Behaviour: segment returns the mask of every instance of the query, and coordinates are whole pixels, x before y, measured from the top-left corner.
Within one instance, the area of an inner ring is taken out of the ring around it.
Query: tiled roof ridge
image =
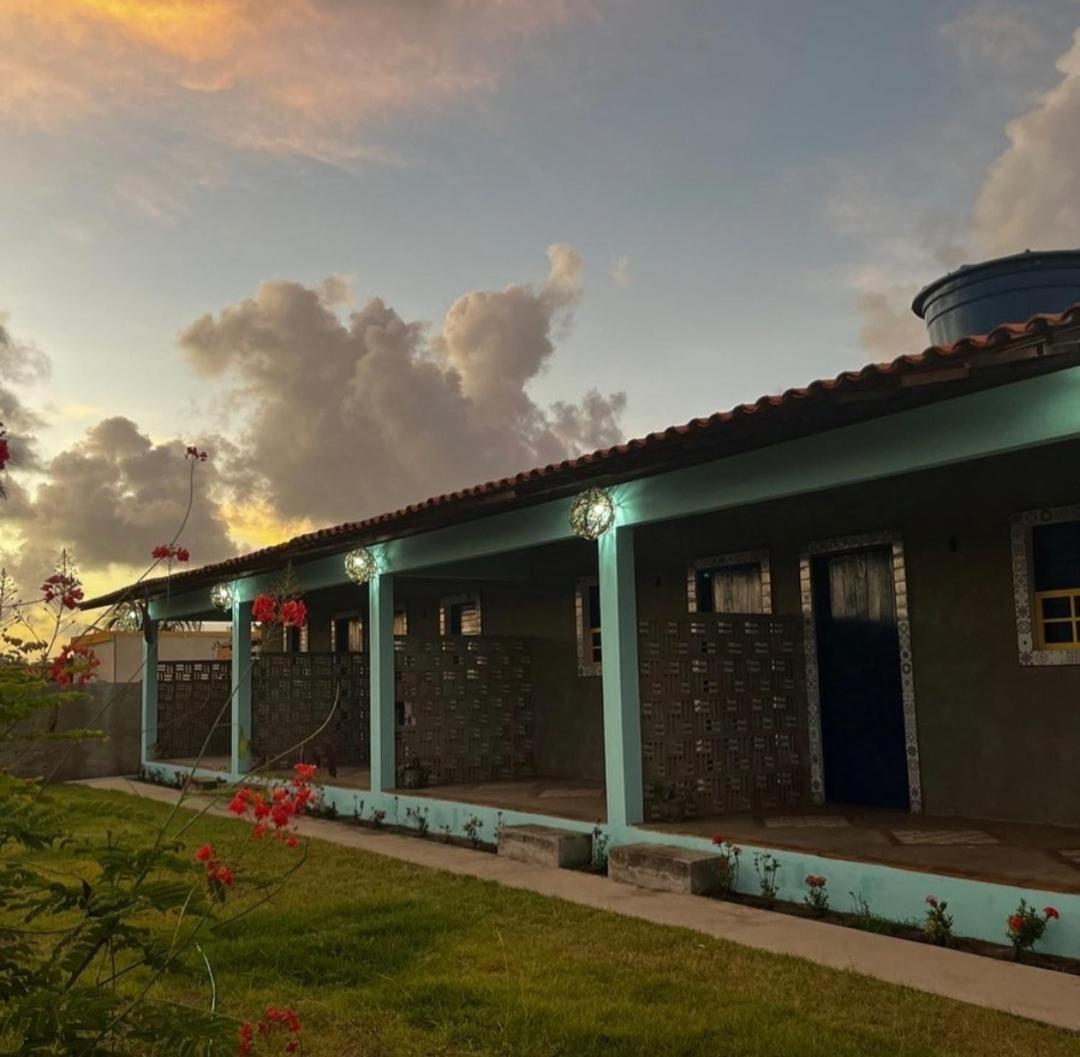
[[[602,463],[612,459],[732,422],[739,417],[746,417],[880,378],[887,377],[932,363],[958,359],[973,353],[1080,323],[1080,302],[1057,314],[1035,314],[1022,323],[1003,323],[985,334],[964,337],[947,346],[931,345],[918,354],[904,354],[888,362],[870,363],[857,370],[844,371],[829,379],[818,379],[801,388],[788,389],[779,394],[765,394],[752,403],[745,403],[613,445],[606,448],[439,495],[364,519],[320,528],[275,544],[171,576],[172,583],[201,576],[218,569],[225,571],[255,560],[331,538],[356,535],[437,507],[514,489],[520,485]],[[143,582],[144,589],[163,583],[167,577]],[[101,604],[115,592],[102,596]],[[85,608],[100,600],[90,599]]]

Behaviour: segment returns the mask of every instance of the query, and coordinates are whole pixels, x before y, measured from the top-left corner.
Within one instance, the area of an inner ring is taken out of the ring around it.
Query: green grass
[[[692,933],[594,911],[550,898],[433,871],[326,843],[313,842],[309,861],[277,899],[221,934],[207,936],[203,946],[214,965],[224,1012],[249,1018],[267,1004],[294,1004],[303,1020],[307,1052],[328,1057],[470,1055],[527,1057],[785,1055],[808,1057],[955,1054],[999,1057],[1080,1054],[1080,1039],[1050,1028],[790,958],[760,953]],[[71,806],[79,833],[105,835],[159,823],[167,808],[121,795],[67,787],[55,794]],[[229,857],[276,867],[288,860],[286,850],[246,841],[246,830],[232,821],[205,819],[193,831],[192,847],[209,838]],[[165,994],[200,1004],[207,1001],[204,977],[168,981]],[[43,857],[51,868],[87,872],[92,866],[54,851]]]

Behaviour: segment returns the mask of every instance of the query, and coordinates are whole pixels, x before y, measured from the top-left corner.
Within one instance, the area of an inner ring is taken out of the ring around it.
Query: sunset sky
[[[0,0],[0,315],[0,408],[16,457],[0,507],[0,560],[24,582],[36,581],[58,547],[69,544],[93,589],[123,581],[176,525],[184,500],[183,445],[196,442],[212,452],[187,540],[197,564],[316,525],[365,515],[649,431],[867,362],[922,349],[925,331],[907,308],[918,287],[961,262],[1020,250],[1080,245],[1080,8],[1078,0],[939,2],[761,0],[755,3],[616,0]]]

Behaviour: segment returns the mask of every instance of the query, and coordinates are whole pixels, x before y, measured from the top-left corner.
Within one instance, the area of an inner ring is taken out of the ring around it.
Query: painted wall
[[[430,575],[394,577],[395,608],[406,610],[410,637],[436,637],[439,632],[439,602],[445,597],[474,592],[480,596],[483,634],[529,637],[533,649],[534,699],[536,715],[536,770],[540,776],[602,780],[604,775],[602,692],[601,677],[577,675],[577,644],[574,605],[576,580],[596,574],[596,548],[580,540],[549,545],[524,553],[472,564],[466,576],[458,569],[433,570]],[[367,617],[367,588],[339,587],[307,593],[310,650],[330,649],[330,623],[333,615],[357,609]]]
[[[80,637],[79,641],[91,646],[101,663],[96,672],[96,680],[107,683],[141,683],[142,655],[142,632],[108,631]],[[220,631],[163,631],[159,637],[159,660],[208,660],[218,658],[229,642],[228,628]]]
[[[655,619],[680,617],[686,612],[686,563],[694,558],[760,548],[769,548],[775,613],[800,613],[799,550],[806,542],[889,529],[902,531],[906,553],[919,737],[925,812],[1080,826],[1080,667],[1022,667],[1018,658],[1010,546],[1010,516],[1018,511],[1080,502],[1080,443],[1070,442],[937,470],[637,529],[638,612]]]

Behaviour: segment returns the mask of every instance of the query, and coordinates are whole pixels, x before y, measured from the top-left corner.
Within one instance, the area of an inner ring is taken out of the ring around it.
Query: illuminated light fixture
[[[211,603],[217,608],[224,611],[231,610],[234,598],[232,588],[229,583],[218,583],[211,588],[210,595]]]
[[[143,616],[142,611],[136,603],[126,602],[118,606],[113,621],[113,626],[118,630],[126,632],[133,632],[141,630],[143,625]]]
[[[377,564],[375,555],[369,548],[361,547],[348,553],[344,560],[344,565],[346,574],[350,580],[359,585],[367,583],[377,572]]]
[[[615,505],[610,493],[602,488],[590,487],[575,498],[571,507],[569,517],[571,528],[577,536],[587,540],[594,541],[613,526],[615,518]]]

